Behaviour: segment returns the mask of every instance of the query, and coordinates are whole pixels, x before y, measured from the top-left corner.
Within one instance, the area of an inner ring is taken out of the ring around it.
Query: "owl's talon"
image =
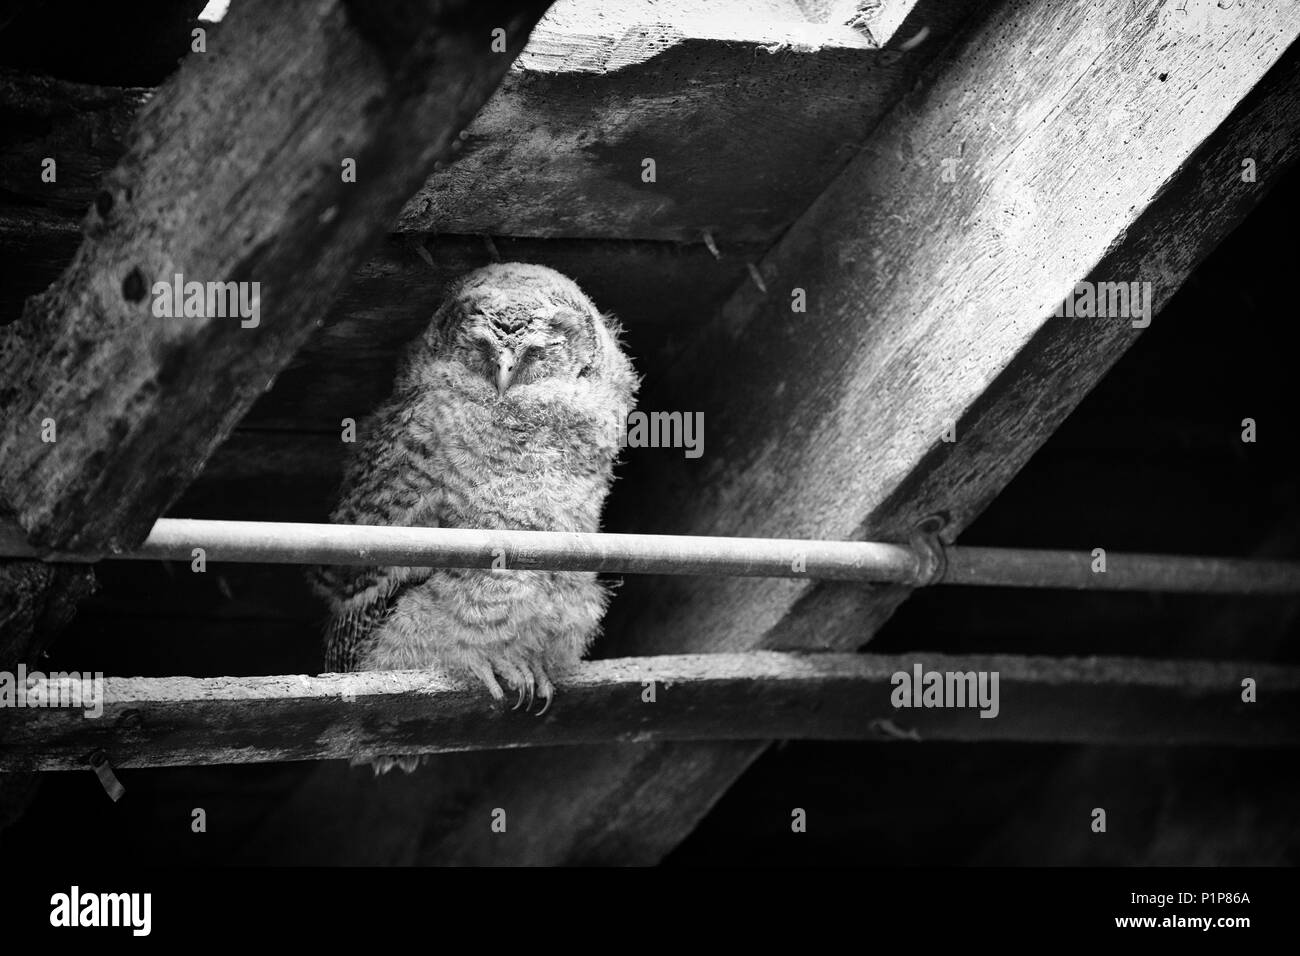
[[[505,701],[505,694],[490,668],[482,665],[477,666],[469,665],[472,671],[485,686],[495,702],[504,709]]]
[[[549,708],[553,700],[554,694],[554,687],[544,670],[538,667],[537,672],[538,695],[545,700],[545,704],[536,716],[541,716],[545,714]]]
[[[516,711],[523,705],[525,697],[525,690],[523,685],[521,684],[518,690],[518,696],[516,704],[511,709],[512,711]]]

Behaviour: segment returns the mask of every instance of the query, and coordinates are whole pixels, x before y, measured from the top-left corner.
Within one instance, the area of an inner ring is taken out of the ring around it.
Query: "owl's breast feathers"
[[[619,449],[619,427],[629,407],[595,381],[542,382],[513,388],[505,399],[467,379],[458,368],[443,365],[427,371],[422,390],[400,392],[361,428],[366,437],[350,464],[333,520],[338,523],[588,532],[599,530],[600,516]],[[536,572],[518,572],[513,583],[486,571],[449,572],[399,567],[333,567],[317,569],[313,584],[330,602],[332,613],[327,638],[327,669],[337,671],[356,670],[373,649],[373,638],[413,588],[442,593],[439,610],[454,609],[452,630],[473,627],[475,606],[534,606],[546,609],[527,626],[569,633],[580,623],[587,633],[594,632],[608,597],[591,574],[544,576]],[[565,605],[553,600],[557,588],[581,599],[571,602],[576,621],[565,622]],[[404,647],[399,657],[411,667],[423,665],[418,648]]]

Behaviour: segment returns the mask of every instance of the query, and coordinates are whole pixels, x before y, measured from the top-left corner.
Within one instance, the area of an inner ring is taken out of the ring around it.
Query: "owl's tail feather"
[[[399,767],[407,773],[413,773],[424,760],[424,755],[413,755],[409,756],[383,756],[371,758],[354,758],[350,760],[351,767],[369,765],[376,777],[387,773],[395,767]]]

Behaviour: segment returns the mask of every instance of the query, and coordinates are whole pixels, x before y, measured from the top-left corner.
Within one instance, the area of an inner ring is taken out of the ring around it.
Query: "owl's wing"
[[[417,440],[410,434],[403,406],[395,403],[380,410],[365,426],[366,439],[349,462],[338,504],[332,515],[332,522],[345,524],[440,527],[446,495],[439,468],[433,466],[438,453],[429,435]],[[356,670],[368,639],[406,590],[428,580],[434,569],[390,566],[319,566],[311,570],[313,588],[329,602],[331,614],[326,630],[326,670],[333,673]]]
[[[325,672],[345,672],[357,670],[369,637],[387,616],[405,591],[427,580],[433,572],[431,568],[377,567],[333,567],[317,569],[315,582],[319,591],[323,585],[331,591],[331,616],[326,626],[325,645]]]
[[[338,610],[331,617],[326,627],[324,671],[328,673],[350,672],[358,669],[367,638],[382,622],[394,605],[401,593],[409,585],[401,583],[394,588],[377,593],[373,598],[354,602],[346,608]]]

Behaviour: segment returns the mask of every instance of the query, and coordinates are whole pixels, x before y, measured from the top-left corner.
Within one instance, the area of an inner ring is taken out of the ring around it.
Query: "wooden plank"
[[[1167,4],[1088,5],[1045,0],[1002,7],[968,39],[936,83],[885,119],[874,142],[791,229],[759,267],[768,292],[742,285],[708,333],[680,349],[676,373],[642,399],[651,408],[669,396],[689,396],[720,440],[707,461],[693,464],[669,458],[628,477],[627,509],[610,516],[620,529],[663,533],[752,534],[899,540],[926,514],[945,513],[950,540],[982,510],[1140,332],[1128,318],[1081,320],[1051,314],[1079,281],[1151,281],[1154,311],[1295,158],[1300,136],[1295,52],[1270,72],[1300,30],[1293,8],[1280,1],[1206,12],[1214,29],[1186,22]],[[727,743],[706,748],[668,745],[515,764],[505,757],[481,771],[496,782],[495,796],[534,822],[539,834],[513,862],[654,862],[678,842],[763,747]],[[600,653],[616,656],[768,648],[846,648],[866,642],[908,592],[902,588],[664,579],[627,582],[610,614]],[[419,857],[425,861],[502,860],[470,823],[455,829],[445,822]],[[807,314],[790,310],[795,288],[807,292]],[[1242,181],[1243,158],[1254,159],[1257,181]],[[957,442],[942,440],[955,423]]]
[[[556,705],[543,716],[497,708],[477,688],[421,671],[235,678],[105,678],[100,697],[72,698],[69,684],[43,675],[30,684],[44,699],[89,702],[90,706],[18,706],[10,712],[0,753],[0,771],[85,769],[87,754],[102,749],[115,767],[182,766],[619,742],[637,744],[666,740],[793,738],[841,740],[1094,741],[1146,744],[1297,745],[1300,737],[1300,669],[1253,663],[912,655],[888,657],[852,654],[800,655],[759,652],[733,655],[693,655],[587,662],[563,682]],[[894,706],[903,678],[932,672],[964,689],[981,680],[981,697],[962,706]],[[1255,678],[1262,689],[1257,703],[1242,703],[1239,688],[1245,675]]]
[[[906,52],[856,48],[849,27],[834,33],[828,20],[801,28],[781,11],[767,12],[753,2],[720,5],[629,3],[621,16],[577,2],[555,12],[570,15],[539,32],[502,89],[470,127],[465,157],[447,176],[431,180],[404,209],[398,225],[402,231],[696,240],[706,232],[723,243],[771,243],[861,148],[884,112],[906,91],[980,0],[942,0],[921,4],[932,28],[928,42]],[[641,179],[645,159],[655,161],[655,182]]]
[[[483,12],[472,4],[380,5],[247,3],[223,24],[207,55],[192,57],[140,115],[127,156],[110,175],[85,221],[86,238],[72,265],[48,292],[34,300],[0,345],[0,403],[6,409],[0,433],[0,494],[33,540],[67,550],[137,544],[306,338],[322,313],[407,198],[439,162],[451,158],[458,134],[495,87],[547,3],[521,0]],[[159,319],[153,315],[155,282],[169,282],[176,273],[198,282],[236,282],[257,293],[264,316]],[[492,29],[506,29],[506,52],[492,52]],[[357,163],[356,182],[344,181],[341,168],[348,157]],[[45,423],[54,420],[58,441],[42,440]]]
[[[719,260],[703,243],[496,238],[489,242],[480,237],[441,235],[434,237],[389,237],[353,274],[352,280],[327,313],[326,321],[312,335],[240,423],[244,429],[338,434],[344,416],[359,421],[389,393],[401,348],[425,327],[449,280],[498,259],[546,264],[575,279],[603,311],[613,313],[625,327],[627,343],[643,373],[654,371],[657,351],[675,327],[692,328],[715,309],[747,275],[747,263],[760,259],[761,247],[721,244]],[[0,210],[0,256],[13,277],[0,285],[0,325],[17,316],[26,297],[44,289],[70,263],[81,236],[74,226],[35,211]]]
[[[747,275],[747,263],[758,261],[763,250],[755,245],[722,245],[717,259],[702,242],[692,244],[668,242],[498,238],[441,235],[434,237],[389,237],[353,274],[352,280],[329,310],[325,319],[241,422],[243,428],[338,434],[342,417],[359,420],[388,394],[402,346],[424,329],[449,280],[496,260],[537,262],[572,276],[605,312],[613,313],[625,328],[628,345],[645,373],[657,367],[657,352],[676,327],[691,329],[711,313]],[[0,325],[17,316],[26,298],[43,290],[72,261],[81,233],[72,225],[33,211],[0,210],[0,255],[11,275],[0,288]]]
[[[919,12],[932,26],[927,42],[907,53],[879,51],[847,27],[832,36],[826,24],[803,20],[795,3],[734,2],[727,4],[656,4],[645,0],[598,9],[584,2],[568,3],[542,26],[489,103],[468,128],[457,164],[428,179],[397,216],[398,232],[577,238],[654,239],[698,243],[706,230],[721,247],[772,241],[860,149],[881,115],[902,94],[978,0],[932,0]],[[146,90],[77,90],[74,85],[19,75],[0,77],[10,134],[0,145],[0,171],[10,183],[9,202],[86,208],[93,200],[98,176],[108,170]],[[56,190],[39,180],[39,159],[55,155],[69,166],[69,179]],[[645,158],[656,160],[656,182],[641,181]]]

